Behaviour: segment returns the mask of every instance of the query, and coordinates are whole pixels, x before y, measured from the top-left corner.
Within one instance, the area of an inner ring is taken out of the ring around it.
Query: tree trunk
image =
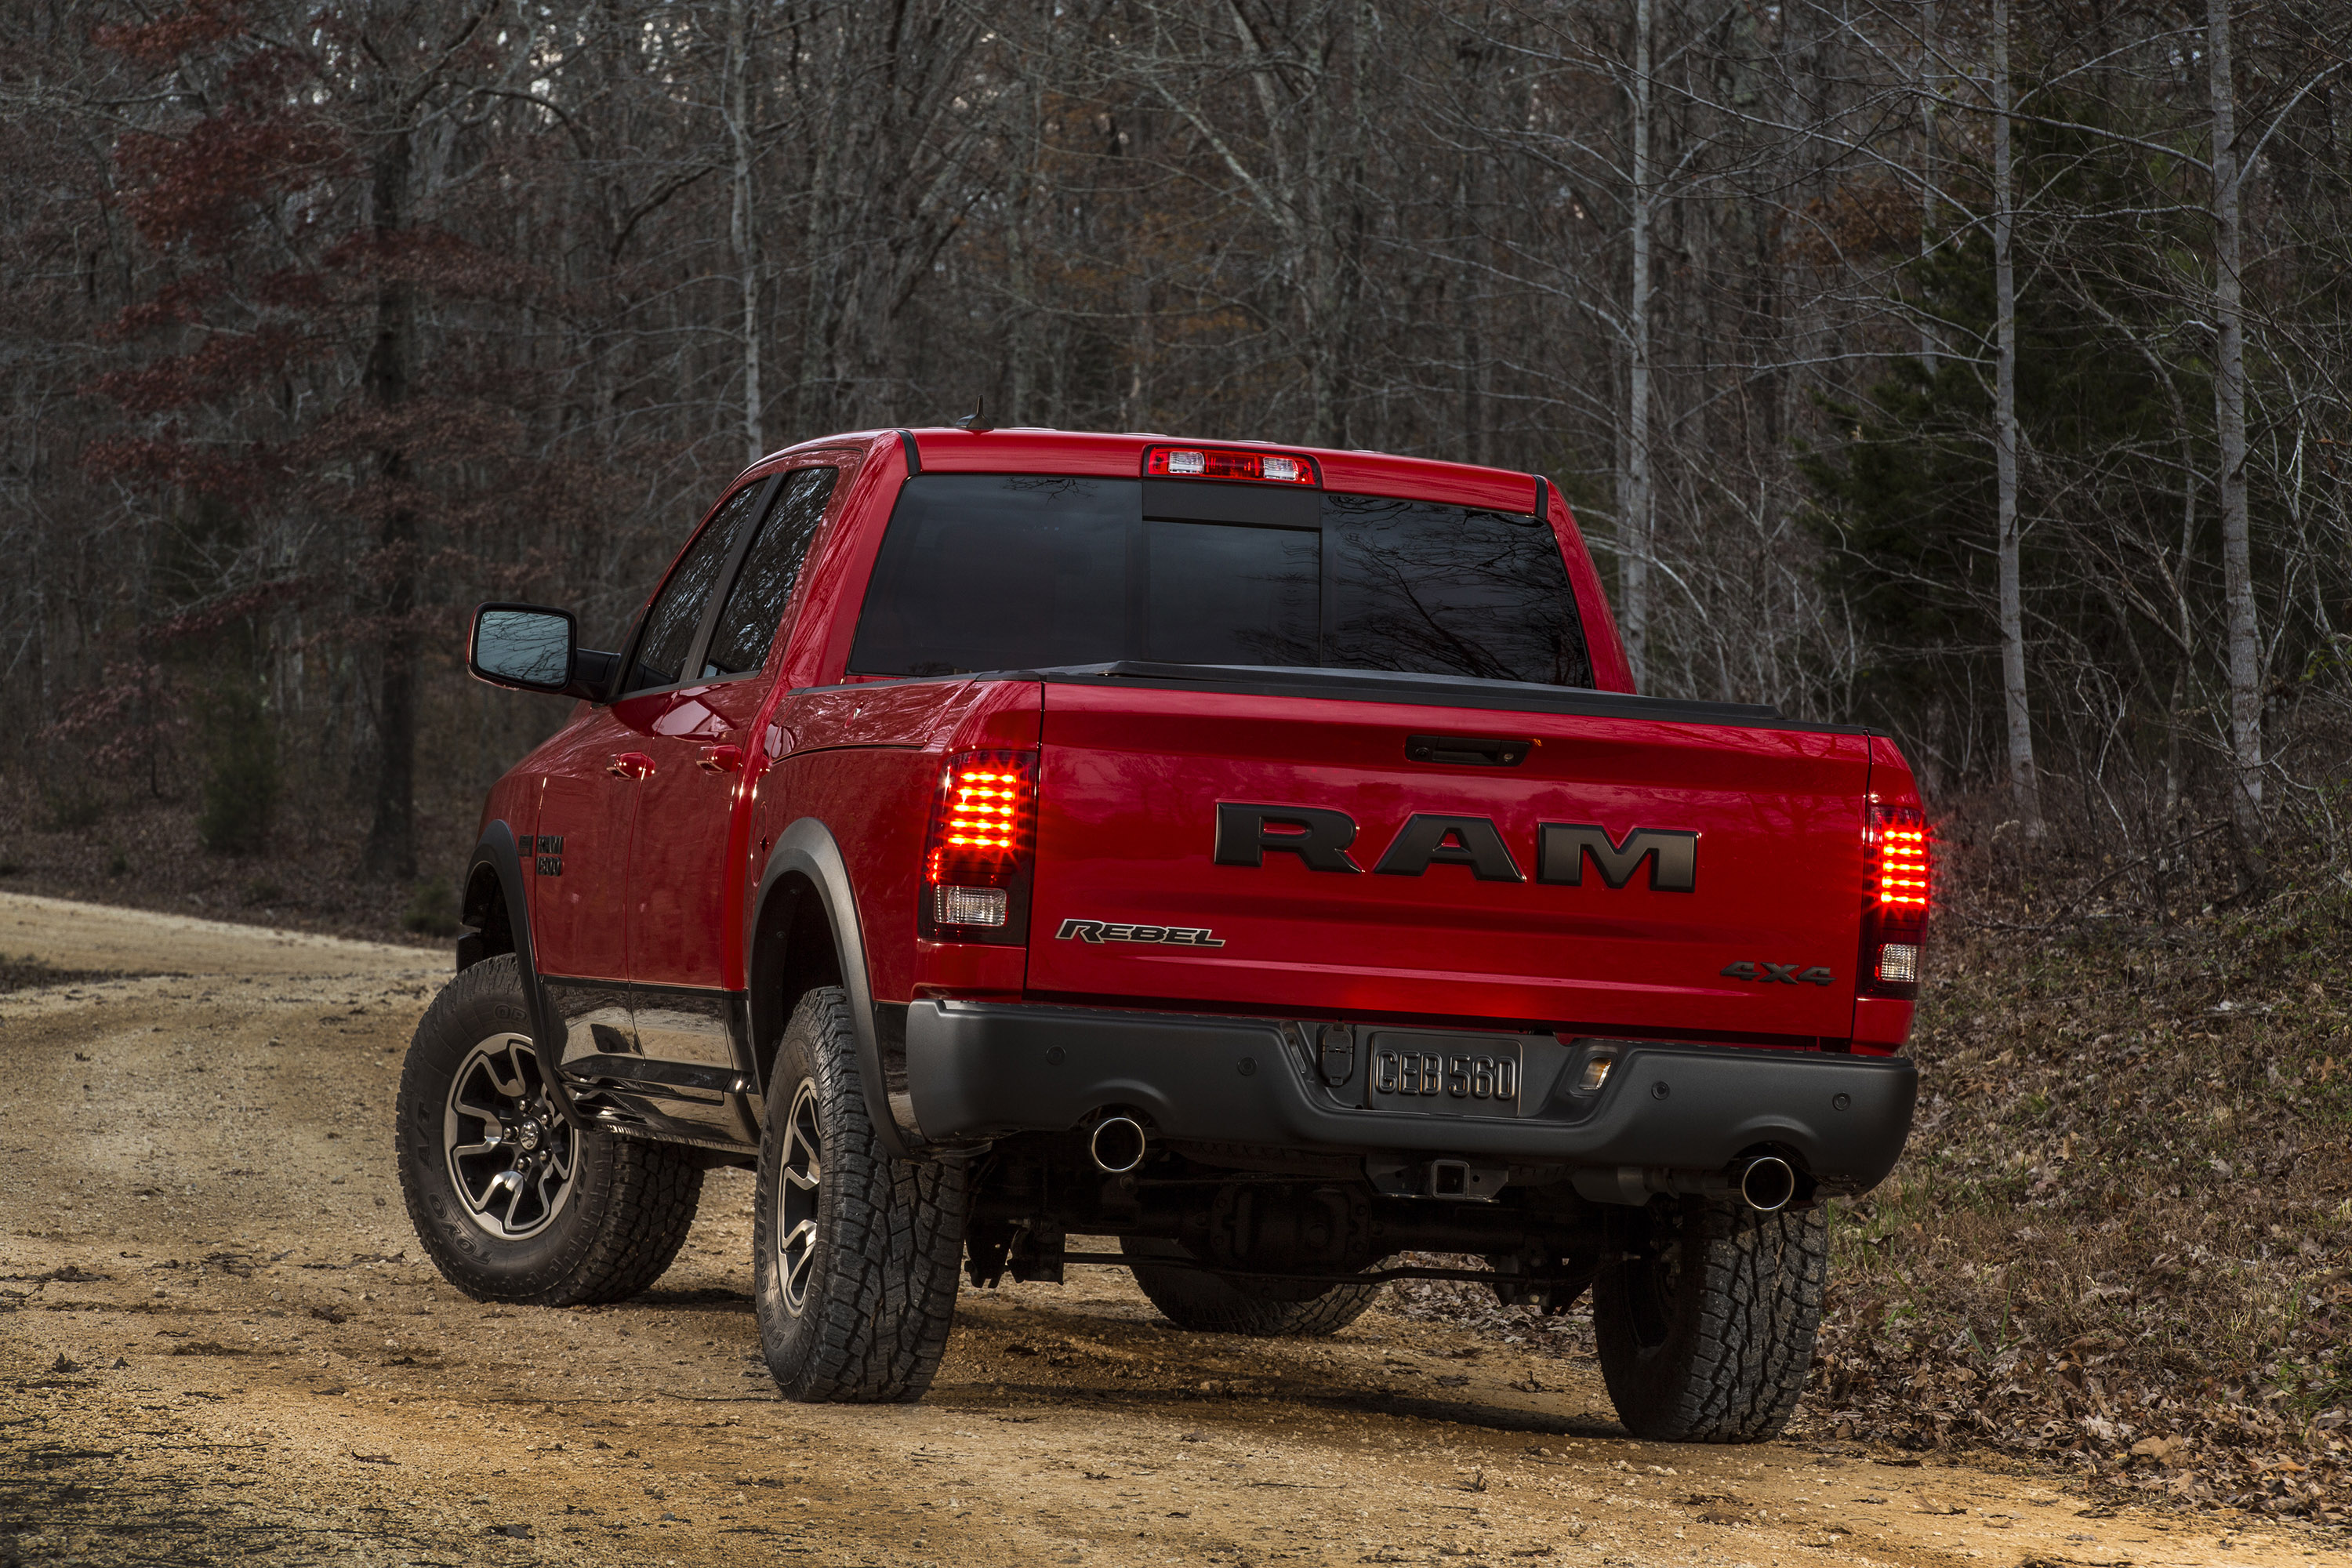
[[[2014,195],[2010,112],[2011,101],[2006,0],[1996,0],[1992,7],[1993,99],[1994,258],[1998,346],[1996,385],[1997,531],[1999,611],[2009,766],[2013,806],[2027,841],[2039,841],[2044,835],[2027,689],[2020,565],[2019,462],[2015,380],[2017,348],[2013,255]]]
[[[1920,80],[1922,127],[1921,226],[1919,253],[1923,263],[1934,249],[1937,205],[1937,0],[1922,0]],[[1930,374],[1934,374],[1940,344],[1935,324],[1923,300],[1919,329],[1921,360]]]
[[[1653,192],[1652,141],[1653,0],[1634,0],[1634,72],[1632,137],[1632,270],[1628,322],[1630,367],[1623,472],[1621,487],[1621,629],[1636,690],[1647,686],[1650,608],[1649,563],[1654,546],[1650,410]]]
[[[730,237],[740,291],[741,388],[748,464],[765,455],[762,412],[759,282],[760,267],[753,200],[749,0],[730,0],[729,18],[727,103],[733,163],[733,179]]]
[[[2215,393],[2219,466],[2219,491],[2227,617],[2227,665],[2232,771],[2231,812],[2243,886],[2258,881],[2263,839],[2263,700],[2257,615],[2252,575],[2248,500],[2242,282],[2241,178],[2236,137],[2229,0],[2209,0],[2210,89],[2213,119],[2212,182],[2216,245],[2213,310],[2216,325]]]
[[[416,731],[415,610],[416,602],[417,518],[407,494],[409,468],[398,422],[412,378],[414,290],[408,281],[379,269],[376,289],[376,331],[363,376],[364,394],[390,435],[376,455],[376,478],[383,492],[374,568],[382,588],[377,615],[383,628],[376,720],[380,750],[374,784],[373,822],[363,850],[362,869],[371,878],[407,881],[417,873],[414,820],[414,768]],[[411,158],[411,130],[404,124],[390,131],[372,167],[372,226],[380,247],[388,242],[401,226]]]

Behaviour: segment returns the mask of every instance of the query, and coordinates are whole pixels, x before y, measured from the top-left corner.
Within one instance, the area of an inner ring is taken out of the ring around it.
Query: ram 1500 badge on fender
[[[443,1273],[478,1298],[562,1306],[619,1299],[649,1285],[677,1253],[709,1166],[757,1171],[752,1273],[766,1363],[795,1399],[916,1398],[941,1356],[960,1279],[1059,1280],[1070,1235],[1116,1236],[1142,1290],[1181,1326],[1255,1334],[1330,1333],[1363,1311],[1401,1252],[1481,1254],[1501,1300],[1559,1311],[1590,1291],[1607,1387],[1630,1428],[1651,1438],[1743,1441],[1777,1432],[1796,1403],[1822,1306],[1825,1199],[1878,1183],[1907,1136],[1916,1076],[1905,1058],[1929,901],[1927,835],[1912,774],[1886,736],[1747,706],[1636,696],[1591,561],[1558,491],[1540,478],[1410,458],[1038,431],[920,430],[847,434],[776,453],[727,488],[610,652],[583,648],[567,611],[494,603],[477,613],[468,665],[484,680],[573,699],[572,718],[492,788],[467,879],[457,973],[421,1023],[401,1083],[397,1150],[411,1218]]]

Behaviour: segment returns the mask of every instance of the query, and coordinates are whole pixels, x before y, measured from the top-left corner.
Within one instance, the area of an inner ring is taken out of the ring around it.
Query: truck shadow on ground
[[[980,1404],[1012,1401],[1117,1406],[1172,1422],[1267,1419],[1269,1405],[1303,1416],[1370,1417],[1465,1427],[1501,1436],[1635,1441],[1615,1419],[1581,1410],[1531,1410],[1488,1403],[1475,1394],[1423,1393],[1392,1385],[1402,1377],[1448,1376],[1492,1382],[1507,1363],[1472,1372],[1468,1360],[1440,1363],[1451,1372],[1399,1365],[1391,1335],[1299,1339],[1258,1339],[1190,1331],[1157,1317],[1087,1310],[1084,1305],[981,1300],[959,1307],[957,1334],[930,1401]],[[1534,1392],[1587,1405],[1598,1393],[1549,1384]]]

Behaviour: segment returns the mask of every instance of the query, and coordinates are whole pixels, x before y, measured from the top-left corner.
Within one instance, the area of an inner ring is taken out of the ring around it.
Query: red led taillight
[[[1146,452],[1145,471],[1146,477],[1209,479],[1318,486],[1320,475],[1313,459],[1302,455],[1269,453],[1252,450],[1200,447],[1154,447]]]
[[[1927,833],[1922,814],[1917,809],[1874,807],[1874,819],[1877,827],[1876,901],[1884,911],[1917,911],[1923,918],[1929,904],[1930,868]]]
[[[919,916],[921,933],[943,940],[1019,944],[1025,941],[1028,887],[1034,851],[1036,754],[1029,752],[971,752],[950,758],[943,772],[925,847]]]
[[[1932,892],[1932,866],[1929,832],[1922,811],[1916,805],[1887,805],[1872,799],[1865,835],[1866,870],[1870,880],[1865,892],[1858,990],[1864,995],[1916,998]]]

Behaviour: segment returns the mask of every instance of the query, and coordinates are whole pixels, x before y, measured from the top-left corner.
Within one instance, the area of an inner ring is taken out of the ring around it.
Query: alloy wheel
[[[520,1240],[540,1233],[556,1217],[570,1196],[578,1167],[579,1134],[554,1106],[536,1049],[527,1036],[509,1033],[486,1037],[470,1050],[453,1077],[445,1110],[444,1138],[448,1172],[457,1193],[475,1222],[500,1240]]]

